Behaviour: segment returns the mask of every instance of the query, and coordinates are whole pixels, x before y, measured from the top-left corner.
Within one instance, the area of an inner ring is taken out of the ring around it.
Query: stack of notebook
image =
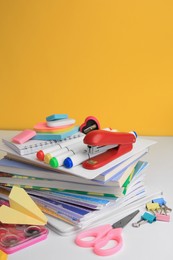
[[[42,210],[49,215],[49,226],[57,229],[57,225],[63,227],[63,232],[59,229],[59,233],[63,235],[66,229],[62,225],[62,223],[68,223],[67,230],[71,227],[75,230],[90,224],[95,220],[108,215],[119,209],[123,210],[140,202],[147,196],[145,186],[145,175],[144,170],[148,164],[143,158],[148,152],[149,147],[156,142],[146,139],[138,138],[131,151],[125,154],[96,170],[88,170],[83,168],[81,164],[69,169],[62,166],[57,168],[53,168],[45,162],[38,160],[36,154],[40,147],[43,149],[43,141],[35,141],[34,147],[30,145],[31,140],[21,146],[11,142],[11,136],[7,139],[3,139],[1,144],[0,149],[6,152],[6,156],[0,160],[0,183],[1,187],[0,194],[1,199],[5,199],[9,191],[14,184],[25,188]],[[76,133],[75,136],[68,137],[77,139],[81,137],[81,133]],[[44,144],[50,146],[49,141]],[[25,150],[24,154],[21,150]]]

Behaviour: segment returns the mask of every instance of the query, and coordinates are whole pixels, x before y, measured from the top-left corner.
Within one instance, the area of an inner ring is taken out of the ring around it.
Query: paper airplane
[[[0,250],[0,260],[7,260],[7,254]]]
[[[13,187],[9,195],[9,199],[10,207],[3,205],[0,208],[0,222],[4,223],[5,224],[16,224],[37,225],[45,225],[47,222],[47,218],[36,204],[23,188],[22,188],[14,186]]]

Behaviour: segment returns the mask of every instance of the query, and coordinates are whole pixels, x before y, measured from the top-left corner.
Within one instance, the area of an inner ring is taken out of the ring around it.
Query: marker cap
[[[66,168],[72,168],[73,166],[73,162],[70,157],[67,157],[64,161],[64,163],[63,163]]]
[[[57,159],[54,157],[52,157],[49,163],[51,167],[56,168],[59,166]]]
[[[128,133],[132,133],[137,139],[138,136],[136,132],[134,131],[132,131]]]
[[[52,157],[50,153],[49,153],[45,155],[44,160],[45,163],[49,164],[50,160]]]
[[[44,161],[44,152],[41,150],[37,152],[37,157],[40,161]]]

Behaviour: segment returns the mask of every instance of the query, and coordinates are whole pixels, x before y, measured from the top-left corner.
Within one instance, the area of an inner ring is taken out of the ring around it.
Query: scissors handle
[[[105,256],[112,255],[119,251],[122,247],[123,243],[122,235],[121,237],[122,232],[122,228],[117,228],[109,231],[105,237],[101,239],[95,244],[93,249],[94,253],[101,256]],[[110,241],[113,240],[117,243],[112,247],[107,249],[103,249],[103,247],[107,245],[109,241]]]
[[[105,225],[103,225],[98,227],[87,230],[80,233],[76,236],[75,242],[78,246],[85,247],[94,247],[94,246],[97,242],[99,240],[107,234],[112,228],[113,227],[109,224]],[[92,240],[87,241],[86,238],[92,238]]]

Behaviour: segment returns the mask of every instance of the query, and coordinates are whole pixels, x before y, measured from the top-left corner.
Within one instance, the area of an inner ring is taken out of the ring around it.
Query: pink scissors
[[[111,255],[117,252],[122,248],[123,242],[121,234],[122,232],[122,228],[128,224],[139,212],[139,210],[137,210],[125,217],[120,220],[112,225],[108,224],[96,227],[82,232],[77,235],[75,241],[76,244],[81,247],[93,247],[93,250],[95,254],[102,256],[106,256]],[[109,241],[110,241],[113,240],[117,243],[112,247],[107,249],[103,249],[103,247],[107,245]],[[90,238],[93,237],[93,239],[88,241],[87,242],[86,238]]]

